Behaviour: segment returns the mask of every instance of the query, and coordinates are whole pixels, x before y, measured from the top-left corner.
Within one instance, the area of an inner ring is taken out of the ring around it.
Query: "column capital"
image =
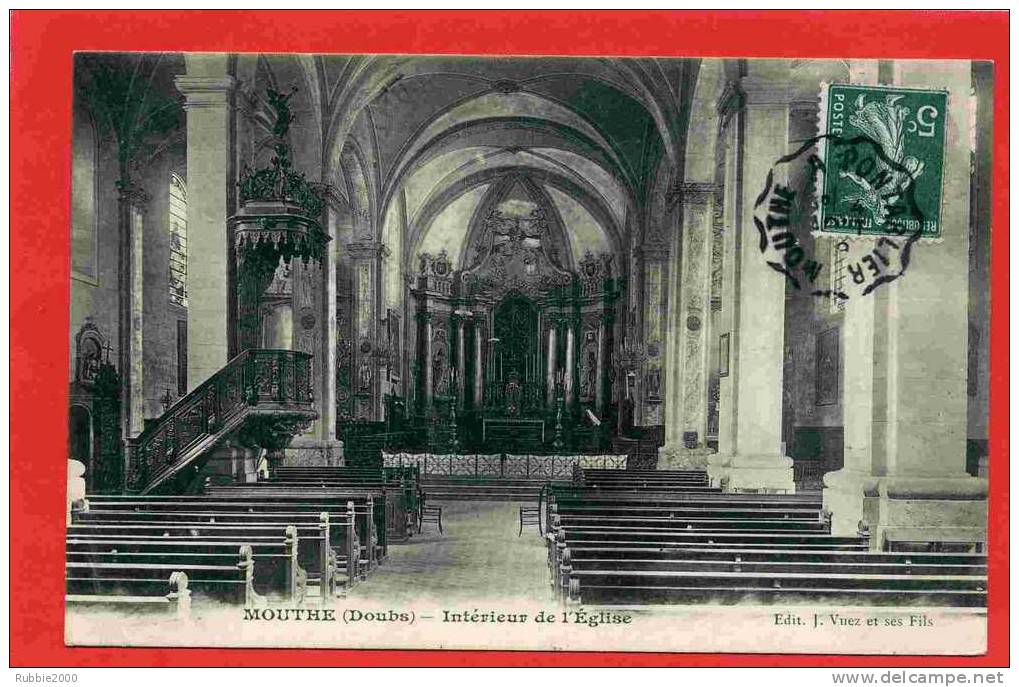
[[[668,259],[669,251],[669,246],[663,243],[653,242],[646,242],[639,247],[639,253],[646,261],[659,262],[663,262]]]
[[[121,180],[117,180],[116,185],[118,192],[118,199],[122,202],[127,203],[134,207],[144,210],[152,197],[136,182],[131,182],[125,183]]]
[[[725,84],[716,104],[716,110],[720,117],[721,121],[727,120],[731,115],[742,107],[744,100],[744,94],[735,81],[729,79]]]
[[[678,183],[671,188],[666,196],[665,202],[666,206],[671,209],[673,205],[708,205],[722,188],[718,184],[708,181],[688,181],[682,183]]]
[[[176,77],[174,81],[177,88],[186,98],[185,109],[194,109],[206,107],[222,107],[226,105],[227,99],[236,86],[235,78],[229,76],[201,77],[197,76],[180,75]]]
[[[339,191],[338,187],[334,184],[325,182],[315,182],[310,184],[313,190],[317,192],[322,198],[328,207],[335,209],[339,209],[347,201]]]
[[[385,258],[391,254],[388,248],[382,242],[367,241],[363,242],[354,242],[346,244],[348,251],[353,258],[358,259]]]
[[[768,80],[747,76],[740,79],[740,89],[743,94],[743,103],[746,108],[752,108],[756,106],[774,106],[781,105],[788,106],[794,100],[794,91],[791,84],[787,83]]]
[[[679,202],[685,205],[706,204],[711,202],[720,189],[718,184],[711,182],[686,182],[677,185],[673,192]]]

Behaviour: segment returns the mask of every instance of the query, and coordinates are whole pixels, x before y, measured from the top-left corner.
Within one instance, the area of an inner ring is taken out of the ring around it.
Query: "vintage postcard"
[[[73,64],[68,484],[65,642],[74,646],[386,648],[976,655],[987,650],[988,433],[992,63],[966,60],[804,59],[77,52]]]

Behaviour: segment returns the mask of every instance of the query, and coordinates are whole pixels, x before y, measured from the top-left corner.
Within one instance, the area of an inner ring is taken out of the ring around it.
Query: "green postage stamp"
[[[841,84],[825,84],[822,91],[822,116],[820,157],[824,172],[821,182],[822,194],[818,207],[818,229],[825,233],[871,236],[910,236],[919,234],[919,238],[939,238],[941,234],[941,210],[948,91]]]

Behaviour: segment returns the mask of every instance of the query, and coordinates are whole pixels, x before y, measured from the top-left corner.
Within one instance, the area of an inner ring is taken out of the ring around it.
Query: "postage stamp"
[[[945,130],[948,96],[947,91],[869,85],[825,84],[822,90],[820,160],[826,170],[818,206],[818,230],[825,233],[876,236],[899,236],[919,233],[921,238],[940,238]]]

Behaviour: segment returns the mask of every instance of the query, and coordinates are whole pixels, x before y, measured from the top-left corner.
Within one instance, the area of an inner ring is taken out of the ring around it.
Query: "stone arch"
[[[539,169],[511,166],[484,170],[458,180],[430,197],[409,223],[410,235],[405,243],[403,263],[410,264],[432,222],[446,206],[471,189],[508,174],[516,173],[529,176],[535,183],[546,184],[560,190],[581,204],[608,233],[609,242],[616,254],[623,255],[624,233],[603,200],[589,189],[562,175]]]

